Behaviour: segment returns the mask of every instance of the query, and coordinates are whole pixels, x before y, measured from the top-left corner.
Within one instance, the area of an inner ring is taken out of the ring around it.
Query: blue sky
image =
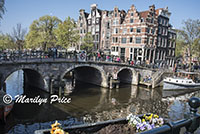
[[[133,3],[135,5],[138,11],[148,10],[150,5],[155,4],[156,9],[168,6],[169,10],[172,14],[170,19],[170,23],[176,28],[182,28],[182,21],[190,18],[193,19],[200,19],[200,0],[6,0],[5,6],[7,11],[3,16],[3,20],[0,20],[0,31],[4,33],[11,33],[13,28],[17,23],[21,23],[23,28],[29,28],[30,24],[35,20],[44,15],[51,15],[56,16],[63,21],[68,15],[76,20],[77,20],[79,13],[79,9],[85,9],[88,13],[90,10],[90,5],[94,3],[98,4],[98,8],[108,10],[112,10],[116,5],[119,9],[123,9],[127,11]]]

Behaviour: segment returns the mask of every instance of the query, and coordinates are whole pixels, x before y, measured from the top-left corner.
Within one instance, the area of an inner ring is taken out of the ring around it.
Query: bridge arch
[[[28,86],[30,86],[44,90],[47,85],[47,83],[43,76],[39,71],[32,68],[22,67],[18,67],[20,68],[14,68],[11,70],[5,73],[3,79],[3,83],[4,87],[2,86],[4,89],[4,91],[14,89],[16,85],[18,85],[17,87],[22,88],[24,94],[24,89]],[[19,77],[21,79],[17,81],[16,76],[17,78]],[[9,83],[9,87],[7,87],[8,85]],[[19,86],[19,84],[21,84],[20,87]],[[15,75],[19,75],[17,76]]]
[[[100,67],[95,65],[87,64],[78,64],[73,66],[72,66],[68,68],[64,72],[61,76],[61,78],[64,78],[65,74],[66,74],[71,71],[74,70],[75,72],[75,78],[81,81],[82,81],[93,84],[103,87],[108,87],[107,77],[105,71]]]
[[[117,75],[120,81],[120,82],[133,84],[137,85],[138,75],[137,71],[132,68],[128,67],[124,67],[120,68],[117,72]]]

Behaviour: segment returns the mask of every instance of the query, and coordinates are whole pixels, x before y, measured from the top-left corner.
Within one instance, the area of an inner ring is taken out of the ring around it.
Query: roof
[[[141,11],[143,12],[139,12],[140,16],[140,17],[145,18],[147,18],[149,11]]]
[[[163,10],[163,8],[160,8],[156,9],[156,15],[159,15],[159,11],[162,10]]]

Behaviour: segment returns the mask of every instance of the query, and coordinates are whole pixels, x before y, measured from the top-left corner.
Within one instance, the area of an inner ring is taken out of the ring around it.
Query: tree
[[[1,20],[4,13],[5,13],[5,9],[4,4],[5,4],[5,0],[0,0],[0,18]]]
[[[49,47],[55,47],[56,41],[55,30],[58,26],[59,23],[61,23],[61,20],[54,16],[51,16],[47,15],[39,18],[39,20],[36,20],[31,24],[29,32],[26,37],[26,41],[28,49],[29,48],[34,48],[32,49],[39,48],[40,48],[44,50],[44,51]]]
[[[181,37],[179,32],[177,32],[176,45],[176,51],[175,49],[176,53],[175,51],[176,57],[182,57],[182,56],[186,49],[186,45],[183,38],[182,39],[182,35]]]
[[[59,24],[57,29],[56,29],[57,45],[59,45],[63,47],[64,48],[68,48],[68,47],[78,43],[78,42],[80,38],[80,37],[77,30],[76,29],[76,24],[73,19],[72,20],[69,16],[64,22]]]
[[[88,52],[86,53],[91,53],[93,49],[94,46],[93,41],[92,35],[89,31],[88,34],[87,32],[83,40],[83,44],[81,44],[81,48],[82,50],[86,50]]]
[[[16,47],[18,50],[22,50],[24,47],[25,41],[24,41],[26,33],[27,33],[27,30],[22,28],[21,24],[19,23],[15,26],[17,27],[13,27],[13,31],[11,35],[12,38],[16,45]]]
[[[14,49],[15,47],[14,43],[10,35],[6,34],[7,35],[1,34],[0,35],[0,48],[1,50],[10,49]]]
[[[200,30],[200,20],[193,20],[189,19],[185,21],[183,21],[184,26],[180,32],[179,30],[180,34],[184,40],[184,44],[185,44],[189,51],[189,55],[190,61],[189,59],[190,65],[190,70],[191,68],[191,63],[192,57],[192,53],[199,53],[199,50],[198,52],[197,48],[200,49],[199,46]]]

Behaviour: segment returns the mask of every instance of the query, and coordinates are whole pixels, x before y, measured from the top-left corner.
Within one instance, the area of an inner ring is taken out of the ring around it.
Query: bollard
[[[59,97],[61,97],[62,93],[62,88],[63,87],[59,86]]]
[[[110,79],[110,89],[112,89],[113,88],[112,77]]]
[[[50,94],[53,94],[53,84],[54,80],[51,78],[50,77],[49,84],[49,88]]]
[[[200,116],[197,112],[199,107],[200,107],[200,99],[195,97],[193,97],[189,100],[188,104],[189,103],[190,108],[190,112],[187,116],[187,119],[192,120],[192,123],[188,126],[186,127],[187,131],[193,134],[199,127],[200,125]]]

